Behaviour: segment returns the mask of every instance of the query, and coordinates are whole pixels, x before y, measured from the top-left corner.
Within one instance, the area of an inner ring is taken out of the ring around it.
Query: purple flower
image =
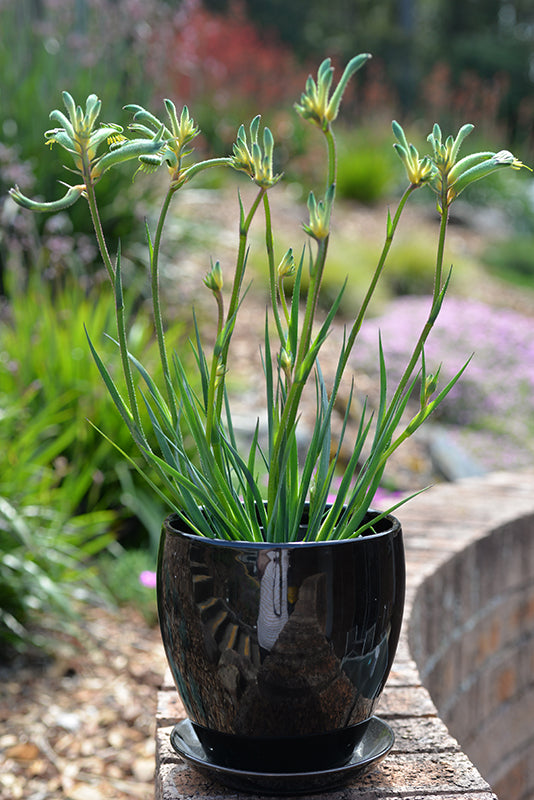
[[[448,297],[425,348],[427,371],[434,372],[443,364],[440,380],[441,388],[473,353],[473,358],[468,367],[443,404],[435,413],[435,420],[447,425],[449,432],[463,448],[489,469],[521,468],[531,463],[534,446],[532,431],[532,407],[534,395],[534,319],[509,308],[494,308],[476,300]],[[402,297],[393,301],[380,318],[370,319],[362,327],[352,364],[377,380],[378,331],[381,333],[389,381],[388,390],[392,392],[403,371],[430,308],[430,299],[423,297]]]
[[[144,586],[151,588],[156,588],[156,573],[152,571],[146,570],[140,573],[139,578],[140,583]]]

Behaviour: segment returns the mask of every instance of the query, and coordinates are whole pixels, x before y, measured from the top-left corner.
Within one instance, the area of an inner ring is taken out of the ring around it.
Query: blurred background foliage
[[[102,274],[86,208],[79,202],[67,213],[40,217],[18,209],[6,194],[15,182],[26,193],[52,200],[60,194],[61,153],[45,151],[43,135],[51,108],[61,107],[61,91],[66,89],[81,103],[93,91],[103,100],[102,121],[129,122],[121,106],[135,101],[158,113],[164,96],[189,107],[202,132],[196,148],[221,155],[230,149],[238,126],[260,111],[278,140],[277,158],[293,196],[301,200],[303,183],[318,180],[316,140],[300,125],[292,109],[308,75],[326,55],[340,65],[357,52],[370,51],[374,57],[347,94],[339,140],[340,180],[337,191],[343,203],[382,208],[398,194],[403,171],[391,147],[390,120],[396,117],[420,143],[435,120],[451,133],[468,120],[476,125],[473,148],[511,149],[528,164],[534,156],[534,8],[529,0],[299,0],[0,0],[0,451],[6,454],[0,479],[0,638],[21,644],[32,638],[24,625],[38,613],[41,619],[64,617],[75,587],[78,595],[96,593],[119,602],[142,604],[144,588],[137,583],[137,571],[154,566],[160,520],[165,512],[87,420],[108,432],[134,455],[88,353],[83,324],[96,333],[111,329],[113,310],[102,288]],[[144,218],[155,216],[154,179],[132,178],[135,170],[109,173],[99,186],[102,215],[109,241],[121,239],[132,313],[131,343],[142,347],[150,364],[155,352],[150,326],[136,311],[143,308],[147,290]],[[179,347],[190,336],[180,303],[194,298],[208,265],[200,266],[194,254],[216,244],[225,248],[228,234],[209,219],[211,201],[227,187],[224,175],[215,173],[196,189],[185,223],[173,219],[163,275],[173,299],[169,334]],[[532,197],[525,181],[512,181],[500,174],[469,197],[485,209],[504,208],[507,237],[488,244],[478,267],[529,290],[534,288]],[[354,245],[351,228],[342,230],[332,254],[329,289],[333,298],[348,273],[347,305],[352,308],[363,291],[362,277],[371,271],[374,253],[363,239]],[[383,297],[428,292],[426,247],[414,236],[397,242]],[[104,353],[114,344],[97,341]]]

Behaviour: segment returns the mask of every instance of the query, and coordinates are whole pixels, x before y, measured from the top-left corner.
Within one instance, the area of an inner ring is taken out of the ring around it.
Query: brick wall
[[[505,800],[524,800],[534,798],[534,515],[527,515],[496,528],[453,557],[422,583],[415,596],[410,623],[410,641],[423,683],[428,689],[443,720],[498,795]]]

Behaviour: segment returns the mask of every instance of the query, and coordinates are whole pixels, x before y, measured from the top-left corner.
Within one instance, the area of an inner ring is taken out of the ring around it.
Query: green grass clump
[[[128,471],[118,450],[92,426],[91,421],[136,459],[141,459],[112,403],[92,359],[84,327],[89,331],[113,330],[113,300],[93,290],[87,292],[74,283],[55,287],[43,279],[31,278],[27,287],[11,287],[10,302],[5,304],[0,317],[0,451],[4,460],[0,475],[0,642],[20,649],[31,643],[47,646],[46,638],[72,621],[73,600],[108,595],[108,589],[99,576],[95,557],[111,546],[122,531],[121,541],[131,535],[154,548],[158,528],[168,510],[144,501],[136,474]],[[149,322],[134,321],[129,335],[132,351],[143,348],[150,363],[157,363],[157,349]],[[180,349],[187,333],[182,323],[175,323],[168,332],[169,339]],[[116,346],[112,340],[103,339],[101,351],[111,354]],[[125,518],[136,515],[138,523],[126,525]]]
[[[534,289],[534,235],[517,235],[507,239],[494,242],[486,249],[483,255],[483,261],[492,273],[508,282],[518,286]]]
[[[122,490],[117,468],[124,460],[117,450],[100,432],[113,439],[121,449],[137,461],[141,458],[110,398],[92,359],[86,332],[96,338],[103,357],[115,355],[116,343],[106,337],[100,338],[101,331],[113,331],[113,299],[96,288],[87,292],[73,282],[54,287],[36,276],[31,278],[27,287],[14,290],[0,330],[0,410],[12,408],[18,397],[25,397],[24,420],[53,407],[60,397],[70,428],[58,426],[55,434],[58,438],[57,457],[61,458],[63,474],[68,475],[78,472],[82,465],[91,471],[85,494],[80,500],[81,508],[117,508]],[[141,322],[135,318],[128,337],[132,353],[143,351],[147,365],[157,364],[157,349],[150,323],[145,319]],[[178,321],[168,332],[168,339],[180,349],[185,342],[186,326]]]
[[[389,140],[385,140],[383,135],[376,130],[366,130],[358,132],[359,145],[349,140],[348,133],[339,137],[337,192],[340,198],[348,199],[371,205],[391,195],[399,174],[399,164]]]
[[[10,405],[0,407],[0,447],[3,457],[3,467],[0,473],[0,642],[21,649],[30,644],[46,645],[47,628],[50,636],[73,619],[73,602],[102,589],[91,565],[93,557],[111,543],[115,514],[104,509],[80,513],[79,508],[92,482],[90,458],[79,463],[76,470],[66,470],[61,452],[77,438],[77,428],[69,409],[70,397],[60,397],[39,411],[29,411],[37,391],[37,387],[31,387],[17,399],[12,397]],[[38,637],[34,632],[37,626],[41,629]]]

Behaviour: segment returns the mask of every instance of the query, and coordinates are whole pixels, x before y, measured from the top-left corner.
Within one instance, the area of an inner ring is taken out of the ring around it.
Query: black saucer
[[[353,752],[347,764],[340,767],[313,772],[285,773],[269,773],[238,770],[218,765],[208,756],[200,743],[189,719],[179,722],[173,729],[170,739],[174,750],[201,773],[237,790],[277,795],[300,794],[318,792],[338,787],[351,779],[363,777],[387,755],[394,743],[394,735],[392,729],[382,720],[374,715],[370,720],[364,736]]]

